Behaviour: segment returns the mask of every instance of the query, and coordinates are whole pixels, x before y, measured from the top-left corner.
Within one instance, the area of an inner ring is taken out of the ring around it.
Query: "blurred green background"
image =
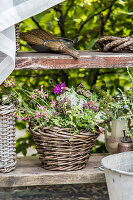
[[[97,49],[95,44],[100,37],[104,35],[125,36],[133,36],[133,4],[132,0],[74,0],[66,0],[66,1],[50,9],[28,19],[20,23],[20,31],[23,32],[37,28],[48,30],[52,33],[57,36],[65,37],[70,39],[81,38],[75,48],[81,50],[91,50]],[[15,71],[10,75],[16,78],[17,84],[21,84],[25,87],[30,89],[39,87],[43,84],[46,87],[50,89],[51,87],[51,83],[54,84],[65,82],[67,86],[72,86],[77,87],[82,81],[87,88],[91,89],[93,85],[99,85],[109,93],[113,95],[117,93],[117,89],[118,87],[124,90],[130,87],[130,80],[127,73],[126,65],[124,69],[80,69],[57,70],[31,71]],[[33,145],[32,136],[27,132],[25,136],[17,139],[17,153],[21,152],[26,155],[28,147]],[[93,152],[105,152],[105,146],[103,142],[98,142]],[[28,47],[25,41],[21,40],[20,43],[20,51],[32,51]],[[27,125],[23,122],[16,122],[17,129],[25,129]],[[133,70],[130,69],[131,74],[133,74]]]

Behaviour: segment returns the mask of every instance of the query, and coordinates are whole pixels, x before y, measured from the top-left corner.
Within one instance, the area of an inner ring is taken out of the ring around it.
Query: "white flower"
[[[73,110],[76,106],[77,107],[81,109],[83,108],[83,104],[88,102],[86,101],[88,100],[86,100],[82,98],[78,98],[77,96],[77,92],[76,94],[75,90],[68,88],[67,88],[65,92],[58,96],[57,95],[57,99],[56,97],[57,101],[60,101],[64,99],[65,98],[69,99],[71,102],[71,107]]]
[[[98,112],[98,113],[95,117],[95,119],[99,121],[103,121],[103,120],[106,116],[106,114],[102,111]]]
[[[88,100],[81,98],[79,100],[79,105],[82,109],[83,108],[83,104],[88,102],[86,101]]]

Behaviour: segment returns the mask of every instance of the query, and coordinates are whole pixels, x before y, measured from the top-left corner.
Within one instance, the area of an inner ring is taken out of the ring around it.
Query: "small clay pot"
[[[123,138],[123,139],[118,145],[118,153],[124,152],[133,151],[133,143],[130,137],[127,137]]]
[[[118,146],[118,153],[124,152],[133,151],[133,143],[119,143]]]

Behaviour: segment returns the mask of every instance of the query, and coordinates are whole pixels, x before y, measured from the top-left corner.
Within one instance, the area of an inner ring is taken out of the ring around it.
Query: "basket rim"
[[[66,128],[52,127],[54,128],[49,127],[39,128],[35,130],[32,129],[33,126],[30,126],[29,131],[30,132],[33,134],[39,133],[40,134],[44,135],[44,133],[48,135],[49,134],[61,137],[62,136],[70,138],[71,137],[78,137],[83,136],[81,137],[85,136],[84,137],[91,135],[92,136],[100,135],[100,131],[92,132],[93,131],[82,130],[78,133],[76,133],[73,135],[72,135],[74,132],[72,128]],[[49,133],[46,131],[50,131]]]

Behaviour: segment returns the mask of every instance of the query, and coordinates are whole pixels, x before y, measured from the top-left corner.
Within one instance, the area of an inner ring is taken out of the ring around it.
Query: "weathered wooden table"
[[[46,53],[26,52],[18,52],[16,59],[16,70],[34,70],[39,69],[37,70],[52,69],[57,69],[84,68],[118,68],[133,67],[133,53],[109,53],[111,52],[106,53],[93,51],[88,51],[84,50],[86,51],[79,51],[80,55],[80,58],[76,60],[69,56],[64,54],[52,54]]]
[[[0,174],[0,200],[33,200],[31,199],[38,200],[109,200],[106,183],[105,182],[105,177],[103,172],[99,171],[98,167],[100,166],[100,160],[106,155],[93,154],[90,159],[85,169],[77,171],[65,172],[49,171],[42,168],[39,160],[37,157],[33,157],[17,158],[17,165],[15,170],[7,174]]]
[[[103,172],[102,172],[98,169],[100,165],[100,160],[106,155],[94,154],[90,157],[90,158],[86,168],[82,169],[82,170],[66,172],[52,171],[46,170],[41,167],[41,163],[37,157],[28,157],[18,158],[17,161],[17,165],[15,170],[9,173],[4,174],[0,173],[0,187],[20,187],[25,186],[46,185],[67,184],[71,184],[92,183],[105,183],[105,177]]]

